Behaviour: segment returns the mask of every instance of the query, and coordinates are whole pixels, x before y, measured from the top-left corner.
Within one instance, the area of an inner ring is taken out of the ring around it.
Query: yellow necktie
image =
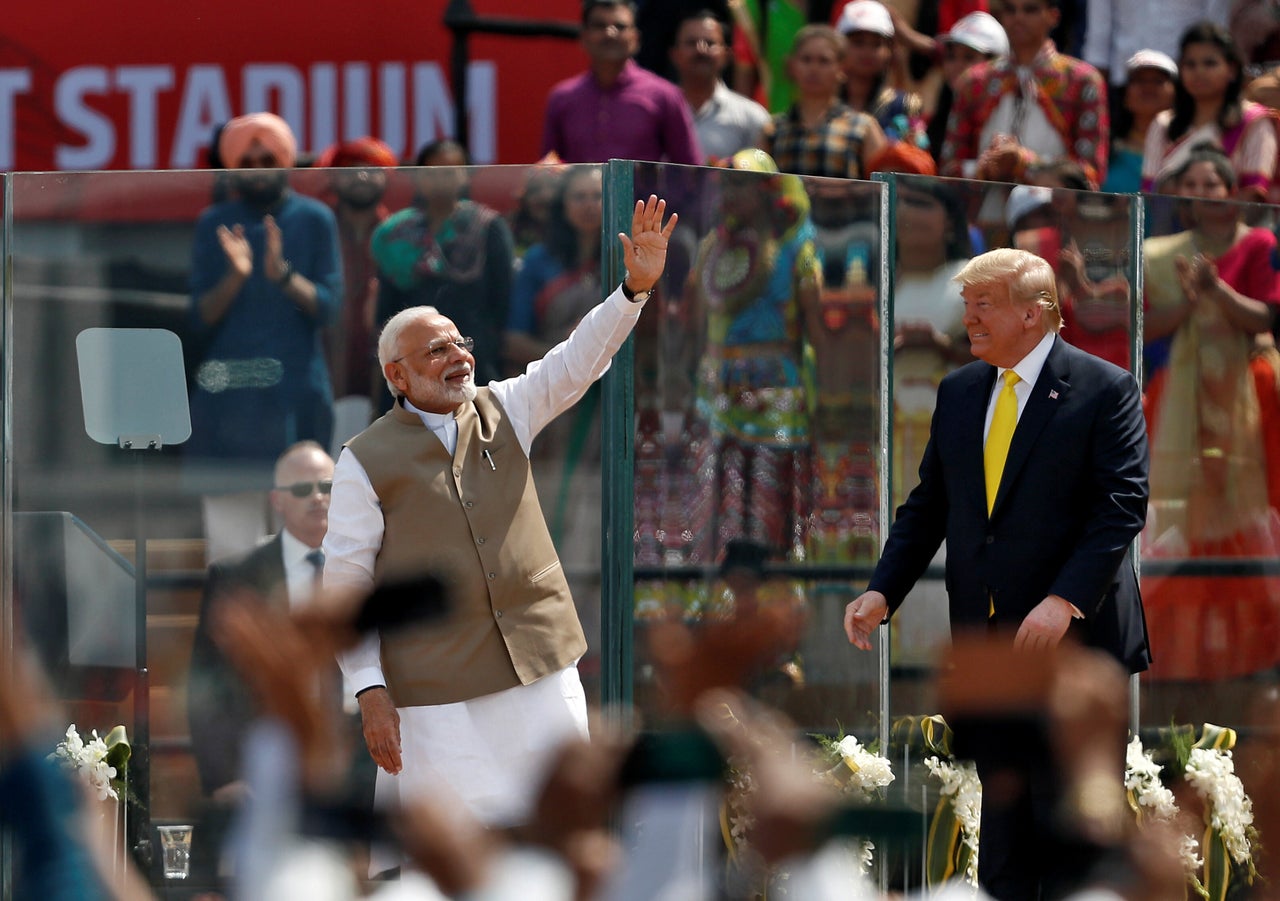
[[[984,468],[988,513],[992,511],[1012,438],[1017,422],[1017,399],[1014,387],[1019,380],[1017,373],[1010,369],[1003,374],[1004,386],[997,398],[984,450]]]

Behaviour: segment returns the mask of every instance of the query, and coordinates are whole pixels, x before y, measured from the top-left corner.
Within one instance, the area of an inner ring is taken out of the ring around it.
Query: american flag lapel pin
[[[1059,395],[1057,391],[1051,389],[1049,393],[1049,398],[1054,400],[1058,399]]]

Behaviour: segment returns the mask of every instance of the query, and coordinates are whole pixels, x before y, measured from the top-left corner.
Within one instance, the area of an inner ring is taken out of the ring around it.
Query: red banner
[[[88,0],[36,1],[8,10],[0,27],[0,170],[186,169],[203,166],[205,149],[214,126],[244,112],[269,110],[284,116],[295,129],[302,154],[316,155],[334,141],[370,134],[383,138],[401,158],[410,158],[425,142],[454,134],[455,100],[450,77],[451,34],[442,23],[447,0],[386,0],[365,5],[316,0],[306,2],[121,0],[106,5]],[[553,83],[585,68],[585,57],[575,42],[566,39],[478,35],[471,37],[467,107],[470,147],[476,163],[531,163],[538,155],[545,98]],[[472,0],[478,16],[537,17],[575,24],[580,7],[578,0],[549,0],[535,5],[519,0]]]

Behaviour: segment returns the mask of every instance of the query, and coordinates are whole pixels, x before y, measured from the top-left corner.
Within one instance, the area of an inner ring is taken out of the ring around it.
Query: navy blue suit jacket
[[[1150,662],[1145,621],[1130,548],[1145,522],[1148,496],[1148,450],[1138,385],[1130,373],[1056,339],[1017,424],[992,513],[987,513],[983,461],[984,422],[997,368],[979,360],[944,377],[939,387],[929,441],[920,466],[920,483],[898,510],[883,553],[868,587],[886,595],[891,613],[896,610],[946,539],[946,580],[952,628],[986,625],[991,601],[1000,626],[1015,628],[1040,601],[1054,593],[1081,609],[1085,619],[1072,625],[1084,643],[1108,651],[1133,673],[1146,669]]]

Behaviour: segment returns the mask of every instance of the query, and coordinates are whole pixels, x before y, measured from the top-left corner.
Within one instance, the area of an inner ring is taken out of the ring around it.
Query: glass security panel
[[[277,579],[249,586],[252,601],[282,611],[310,598],[315,573],[285,582],[283,550],[269,538],[294,521],[305,546],[330,497],[324,451],[334,457],[391,404],[374,342],[385,321],[401,309],[429,303],[454,322],[459,338],[471,338],[477,384],[514,375],[567,335],[613,286],[602,284],[602,167],[467,168],[446,157],[439,165],[400,170],[360,166],[333,169],[10,175],[5,224],[9,336],[5,500],[13,565],[5,614],[23,627],[17,642],[32,648],[82,737],[123,724],[133,745],[122,847],[134,848],[156,885],[162,880],[158,827],[195,824],[189,887],[218,888],[218,846],[240,775],[241,742],[257,710],[252,693],[212,639],[210,609],[238,585],[247,555],[274,552]],[[601,528],[599,388],[544,429],[532,446],[534,482],[588,640],[580,670],[590,704],[599,699]],[[332,782],[360,804],[371,798],[373,771],[355,716],[349,712],[334,723],[333,746],[349,751],[351,766]],[[176,398],[190,407],[189,435],[172,417],[147,415]],[[276,468],[278,455],[304,440],[303,461]],[[424,542],[423,565],[433,567],[433,542]],[[169,435],[152,448],[150,426]],[[138,381],[137,372],[168,372]]]
[[[917,469],[928,438],[938,381],[950,371],[974,359],[969,350],[959,287],[952,279],[973,256],[995,248],[1014,247],[1038,254],[1054,267],[1063,319],[1061,339],[1127,369],[1131,366],[1137,273],[1131,238],[1136,212],[1133,197],[1084,192],[1046,185],[1010,185],[952,179],[894,175],[891,199],[890,309],[894,340],[892,364],[892,506],[896,510],[918,481]],[[918,685],[913,673],[927,674],[939,648],[949,640],[946,591],[942,580],[946,546],[892,621],[893,710],[912,710]]]
[[[642,714],[662,713],[664,688],[653,642],[673,620],[700,634],[764,608],[784,611],[782,633],[745,676],[751,690],[787,712],[807,731],[857,730],[873,738],[878,725],[877,655],[851,653],[841,626],[845,604],[860,590],[878,548],[880,525],[880,209],[883,187],[872,183],[800,178],[767,171],[769,162],[745,160],[746,169],[694,170],[637,166],[634,193],[643,197],[654,183],[667,185],[669,206],[680,214],[663,285],[638,327],[635,354],[634,549],[635,592],[634,697]]]
[[[1131,365],[1138,276],[1131,238],[1137,213],[1133,197],[1095,194],[1047,186],[1011,185],[911,176],[892,176],[889,204],[888,303],[892,338],[891,381],[892,463],[888,483],[895,510],[918,483],[917,469],[929,438],[938,385],[948,373],[972,361],[959,286],[952,280],[974,256],[997,247],[1017,247],[1047,259],[1057,275],[1057,291],[1064,321],[1061,339],[1126,368]],[[946,748],[950,734],[941,729],[937,662],[952,640],[944,579],[947,551],[945,544],[890,622],[889,754],[898,777],[894,785],[921,814],[922,831],[939,798],[939,782],[923,761]],[[922,851],[890,863],[891,877],[906,887],[920,887],[928,858]],[[983,698],[992,685],[971,685],[971,700]]]
[[[1148,233],[1142,245],[1145,289],[1144,372],[1151,451],[1151,504],[1142,547],[1142,588],[1155,663],[1142,680],[1142,722],[1149,727],[1210,722],[1247,727],[1256,715],[1256,705],[1274,691],[1276,666],[1280,661],[1280,581],[1277,577],[1280,446],[1276,425],[1277,379],[1280,369],[1271,326],[1280,295],[1275,259],[1276,208],[1230,203],[1212,162],[1191,163],[1174,182],[1175,196],[1144,196]]]

